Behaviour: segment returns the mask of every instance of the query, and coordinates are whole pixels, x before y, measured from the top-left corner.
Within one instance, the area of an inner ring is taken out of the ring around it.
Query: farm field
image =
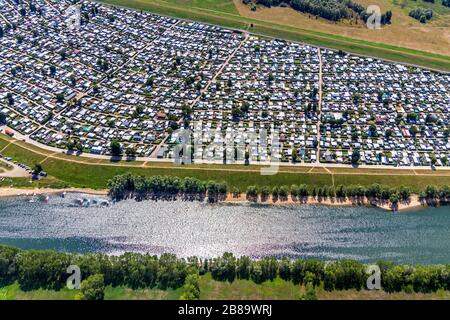
[[[448,29],[448,20],[450,20],[450,10],[439,4],[440,19],[436,19],[435,25],[429,30],[421,24],[407,15],[407,9],[393,3],[388,0],[380,0],[374,1],[383,9],[392,7],[393,12],[399,16],[399,22],[387,27],[383,32],[372,35],[367,34],[370,30],[332,24],[332,29],[329,22],[321,21],[314,23],[307,16],[288,8],[266,8],[258,9],[254,12],[242,5],[240,0],[234,0],[238,13],[230,13],[229,6],[220,1],[222,5],[208,6],[206,1],[191,1],[175,0],[167,1],[157,0],[153,1],[143,0],[101,0],[101,2],[113,5],[124,6],[140,10],[147,10],[160,14],[209,23],[237,29],[247,30],[253,33],[303,42],[319,46],[339,49],[357,54],[373,56],[389,60],[418,65],[439,70],[450,71],[450,36]]]

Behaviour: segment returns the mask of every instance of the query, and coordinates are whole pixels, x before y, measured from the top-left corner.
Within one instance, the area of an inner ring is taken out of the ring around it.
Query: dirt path
[[[317,139],[316,162],[318,164],[320,164],[320,146],[321,134],[320,130],[321,120],[322,100],[323,92],[323,66],[321,50],[319,47],[317,50],[318,51],[319,65],[319,72],[318,93],[319,97],[318,102],[318,106],[317,115],[318,119],[316,128],[317,132]]]

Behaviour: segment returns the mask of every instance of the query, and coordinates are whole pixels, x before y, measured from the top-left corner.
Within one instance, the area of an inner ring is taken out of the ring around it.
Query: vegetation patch
[[[248,4],[254,3],[263,5],[267,7],[285,5],[287,4],[295,10],[305,13],[311,14],[315,16],[318,16],[331,21],[339,21],[345,19],[356,19],[361,18],[365,23],[371,15],[361,4],[348,0],[292,0],[288,1],[274,0],[243,0],[243,3]],[[388,11],[382,15],[380,22],[382,25],[391,23],[392,11]]]
[[[220,257],[209,259],[190,258],[182,259],[170,254],[164,254],[159,257],[136,253],[126,253],[119,256],[109,256],[102,254],[74,254],[51,251],[22,250],[12,247],[0,245],[0,299],[8,299],[36,297],[46,299],[80,299],[99,300],[124,296],[131,298],[139,294],[147,298],[178,298],[187,300],[203,298],[228,298],[230,293],[234,293],[234,297],[301,299],[313,300],[318,298],[317,292],[365,291],[368,277],[372,274],[368,269],[368,265],[352,260],[343,260],[327,262],[319,260],[299,260],[277,259],[271,256],[256,261],[246,256],[236,257],[230,253],[225,253]],[[439,292],[445,294],[450,290],[450,265],[397,265],[383,260],[376,263],[382,275],[381,291],[387,293],[416,293],[427,294]],[[70,264],[79,266],[81,273],[81,290],[70,290],[65,286],[69,276],[67,268]]]

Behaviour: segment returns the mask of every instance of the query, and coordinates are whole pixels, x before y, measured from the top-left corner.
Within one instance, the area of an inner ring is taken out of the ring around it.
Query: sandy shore
[[[351,199],[345,199],[345,200],[330,198],[320,200],[311,196],[306,199],[298,200],[299,199],[294,199],[290,196],[286,199],[274,201],[270,195],[264,202],[258,196],[258,201],[254,202],[247,199],[245,194],[242,194],[238,197],[236,197],[231,194],[229,194],[224,202],[229,203],[255,203],[275,205],[298,205],[305,204],[316,205],[341,206],[375,206],[384,209],[388,211],[401,211],[411,210],[423,207],[422,203],[419,200],[417,195],[412,195],[408,203],[399,203],[395,210],[392,208],[390,203],[371,203],[366,199],[359,201],[355,201]]]
[[[318,199],[313,197],[309,197],[301,200],[293,198],[289,196],[285,199],[281,200],[275,200],[270,196],[262,202],[258,196],[258,201],[254,202],[247,199],[245,194],[242,194],[237,197],[229,193],[227,197],[222,203],[255,203],[275,205],[299,205],[304,204],[338,206],[375,206],[390,211],[394,211],[389,203],[380,203],[374,204],[365,199],[358,201],[350,199],[340,200],[342,199]],[[0,188],[0,197],[23,196],[50,194],[60,194],[64,192],[69,193],[83,193],[93,195],[100,195],[105,196],[108,194],[108,190],[104,189],[100,190],[84,188],[67,188],[61,189],[43,188],[39,189],[14,188]],[[407,203],[399,203],[395,211],[401,211],[412,210],[423,206],[419,200],[417,195],[412,195],[410,201]]]
[[[29,188],[28,189],[22,188],[0,188],[0,197],[21,196],[41,195],[46,194],[59,194],[64,192],[69,193],[82,193],[94,195],[107,195],[108,190],[99,190],[83,188],[66,188],[62,189],[42,188],[38,189],[38,188],[33,189]]]

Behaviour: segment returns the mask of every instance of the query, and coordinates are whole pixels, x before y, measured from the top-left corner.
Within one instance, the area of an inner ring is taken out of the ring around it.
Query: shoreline
[[[427,207],[421,203],[417,195],[412,195],[408,203],[400,202],[398,204],[396,210],[393,210],[390,203],[386,203],[376,204],[372,203],[366,199],[357,201],[347,198],[345,200],[333,198],[320,199],[310,196],[306,199],[298,200],[294,199],[289,195],[287,199],[274,201],[270,195],[265,201],[257,200],[259,201],[251,201],[247,199],[245,194],[241,194],[239,197],[235,197],[231,194],[229,194],[223,203],[245,204],[243,203],[259,204],[276,205],[280,206],[285,205],[321,205],[341,207],[347,207],[370,206],[379,208],[385,210],[385,211],[398,212],[410,211],[421,208]]]
[[[9,197],[25,196],[42,195],[65,193],[82,193],[92,195],[107,195],[108,191],[105,189],[95,190],[97,189],[83,188],[64,188],[60,189],[50,188],[18,188],[0,187],[0,198]]]
[[[333,198],[320,199],[310,196],[306,199],[294,199],[289,195],[286,199],[280,200],[281,199],[274,200],[270,195],[264,202],[258,197],[258,201],[252,201],[246,198],[246,194],[243,193],[236,197],[233,194],[229,193],[226,198],[218,203],[233,204],[252,204],[273,205],[277,206],[284,205],[321,205],[341,207],[346,207],[369,206],[380,208],[386,211],[397,212],[411,211],[417,209],[427,207],[421,203],[417,195],[411,195],[410,199],[407,203],[399,202],[396,210],[393,210],[390,203],[372,203],[365,198],[357,200],[346,198],[345,200]],[[59,194],[64,192],[67,193],[82,193],[92,195],[97,195],[108,196],[108,189],[72,188],[64,188],[60,189],[48,188],[8,188],[2,187],[0,190],[0,199],[6,197],[14,197],[40,195]]]

